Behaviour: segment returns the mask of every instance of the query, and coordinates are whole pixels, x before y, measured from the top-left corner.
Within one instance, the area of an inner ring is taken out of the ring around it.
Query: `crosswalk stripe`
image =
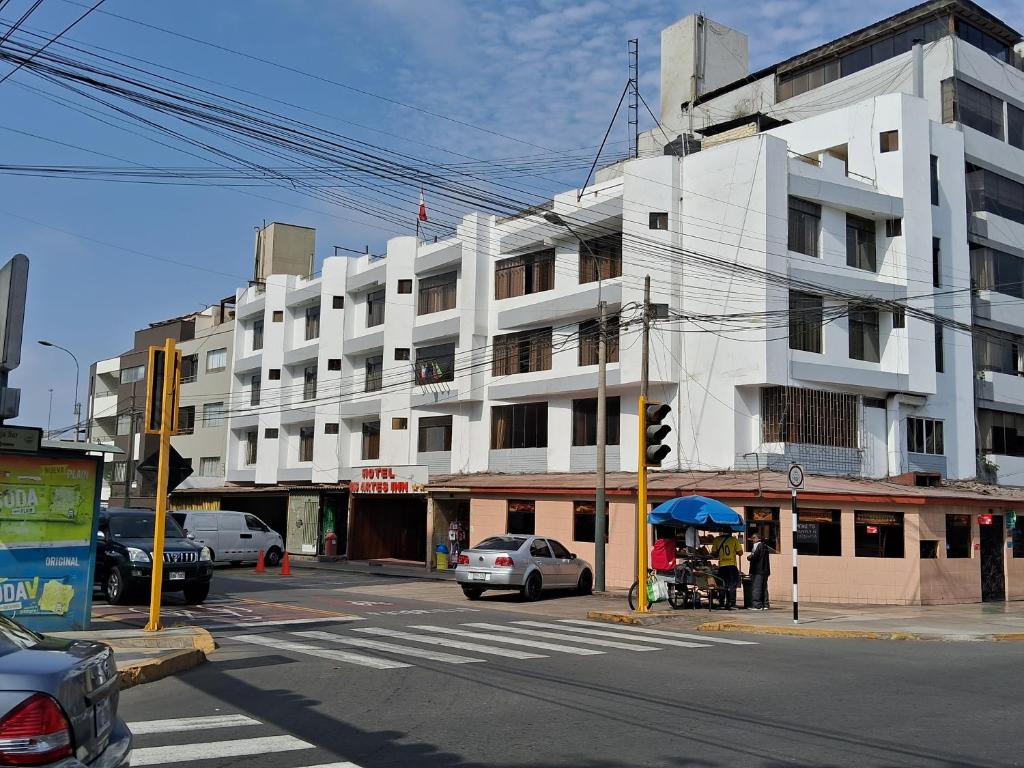
[[[532,621],[514,621],[513,624],[546,629],[550,629],[620,640],[638,640],[644,643],[690,648],[711,647],[706,643],[700,643],[689,641],[650,636],[638,637],[634,635],[598,627],[590,628],[579,626],[568,626],[559,623]]]
[[[439,633],[454,634],[461,637],[522,646],[538,649],[556,651],[576,655],[600,655],[605,652],[594,649],[574,647],[518,637],[512,637],[487,633],[472,632],[462,628],[421,625],[411,625],[410,628],[420,630]]]
[[[378,627],[354,627],[354,631],[422,643],[437,645],[504,657],[518,659],[548,658],[545,655],[505,648],[501,648],[447,638],[421,635]]]
[[[564,641],[568,640],[577,643],[634,651],[654,651],[661,650],[660,648],[625,642],[592,637],[587,637],[576,635],[567,635],[565,629],[561,632],[552,632],[527,628],[500,625],[484,623],[466,623],[462,625],[478,629],[493,630],[527,635]]]
[[[313,749],[313,745],[291,736],[290,735],[221,741],[133,749],[131,761],[132,767],[175,763],[188,763],[201,760]]]
[[[681,633],[633,626],[616,625],[622,631],[632,634],[649,635],[696,640],[702,642],[735,645],[756,645],[755,641],[738,640],[730,638],[712,637],[713,636]],[[558,621],[563,624],[581,625],[595,627],[595,622],[589,620],[569,619],[562,619]],[[643,640],[647,638],[636,638]]]
[[[383,651],[389,653],[451,664],[480,663],[486,661],[482,659],[456,655],[428,649],[411,647],[360,637],[348,637],[320,631],[305,631],[292,633],[297,636],[340,644]]]
[[[223,715],[141,721],[133,722],[128,724],[131,731],[135,736],[233,727],[260,725],[259,721],[243,715]]]
[[[282,639],[270,638],[260,635],[236,635],[232,639],[285,651],[297,653],[379,669],[407,668],[413,665],[381,658],[298,643]]]

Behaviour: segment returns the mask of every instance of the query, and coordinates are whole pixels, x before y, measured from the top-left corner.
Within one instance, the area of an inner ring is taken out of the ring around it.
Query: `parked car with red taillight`
[[[526,600],[538,600],[543,590],[551,589],[573,589],[579,594],[588,594],[592,591],[593,573],[590,564],[579,558],[556,540],[545,537],[509,534],[487,538],[472,548],[463,551],[457,559],[456,578],[467,598],[471,600],[477,599],[487,590],[519,590]]]
[[[0,766],[39,766],[49,768],[126,768],[130,765],[132,736],[126,725],[118,717],[119,681],[111,649],[102,644],[45,637],[32,632],[10,619],[0,615]]]

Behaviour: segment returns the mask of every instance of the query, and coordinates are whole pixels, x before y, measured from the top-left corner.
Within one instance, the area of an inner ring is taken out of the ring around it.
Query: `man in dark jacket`
[[[753,610],[767,610],[768,602],[767,584],[770,573],[769,549],[758,534],[753,534],[751,538],[753,545],[752,552],[746,556],[749,563],[749,572],[752,582],[752,594]]]

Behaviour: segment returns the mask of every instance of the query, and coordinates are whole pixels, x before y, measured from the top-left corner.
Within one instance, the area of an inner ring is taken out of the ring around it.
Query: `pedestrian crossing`
[[[232,640],[271,649],[378,670],[407,669],[428,662],[457,665],[493,662],[495,657],[517,661],[549,658],[553,655],[596,656],[614,652],[651,653],[673,649],[699,650],[715,646],[757,645],[754,641],[685,633],[634,626],[612,625],[586,620],[563,619],[551,621],[519,620],[500,622],[474,621],[443,625],[415,624],[399,627],[361,626],[339,627],[336,631],[296,630],[287,632],[287,637],[258,634],[235,635]]]

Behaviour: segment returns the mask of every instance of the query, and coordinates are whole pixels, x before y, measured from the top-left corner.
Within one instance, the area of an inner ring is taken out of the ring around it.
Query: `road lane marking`
[[[514,621],[513,624],[546,629],[551,629],[621,640],[639,640],[644,643],[691,648],[711,647],[708,643],[700,643],[684,640],[679,640],[645,635],[641,637],[630,634],[597,627],[591,628],[579,626],[568,626],[564,624],[534,621]]]
[[[133,722],[128,724],[131,732],[135,735],[157,734],[244,726],[259,725],[259,721],[243,715],[221,715],[198,717],[165,719]]]
[[[291,736],[279,736],[165,746],[133,749],[131,763],[133,767],[174,763],[190,763],[194,761],[312,749],[313,745]]]
[[[482,663],[484,659],[463,656],[427,649],[404,646],[367,638],[342,636],[331,633],[319,631],[307,631],[291,633],[297,636],[339,644],[382,651],[389,653],[451,664]]]
[[[408,668],[413,665],[400,662],[338,650],[321,648],[316,646],[292,642],[287,640],[266,637],[261,635],[239,635],[231,639],[284,651],[290,651],[296,653],[378,669]]]
[[[484,623],[466,623],[462,625],[477,629],[502,631],[563,641],[571,641],[575,643],[642,652],[663,650],[659,648],[632,643],[598,638],[569,635],[565,631],[559,632],[552,632],[526,628]]]
[[[505,648],[501,648],[441,637],[421,635],[378,627],[356,627],[354,631],[422,643],[430,644],[510,658],[521,659],[548,658],[545,655]]]
[[[692,634],[680,633],[672,631],[659,630],[633,626],[618,625],[624,632],[648,635],[695,640],[702,642],[735,645],[754,645],[759,643],[751,641]],[[560,623],[595,627],[595,622],[590,620],[568,619],[560,619]]]
[[[594,649],[581,648],[517,637],[513,637],[484,633],[473,632],[462,628],[452,627],[444,627],[424,625],[412,625],[408,628],[432,632],[451,634],[466,638],[523,646],[537,649],[554,651],[576,655],[600,655],[605,652]],[[499,628],[505,630],[504,626]]]
[[[362,616],[336,616],[338,617],[309,618],[272,621],[241,622],[237,623],[207,624],[203,628],[240,628],[282,626],[323,623],[340,623],[360,621],[364,620]]]

